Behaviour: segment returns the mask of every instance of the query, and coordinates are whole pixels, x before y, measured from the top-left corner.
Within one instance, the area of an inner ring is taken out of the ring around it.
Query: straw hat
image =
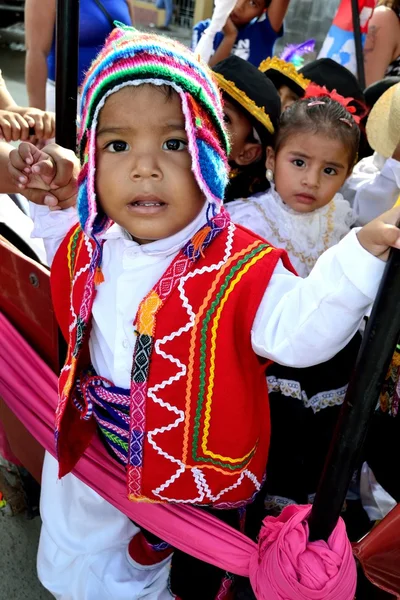
[[[400,143],[400,82],[386,91],[375,104],[369,116],[366,127],[367,136],[370,146],[377,152],[386,158],[391,157],[398,144]]]

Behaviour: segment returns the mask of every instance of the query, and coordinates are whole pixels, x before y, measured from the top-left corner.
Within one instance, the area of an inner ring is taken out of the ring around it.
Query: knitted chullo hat
[[[81,123],[79,139],[80,155],[82,167],[79,180],[78,211],[81,226],[87,235],[96,237],[107,229],[112,223],[96,201],[95,175],[96,167],[96,133],[100,111],[109,96],[127,86],[146,84],[171,86],[180,96],[188,141],[188,149],[192,158],[192,169],[197,183],[216,214],[222,202],[227,182],[229,143],[224,127],[221,97],[211,71],[205,63],[199,61],[191,51],[179,43],[165,37],[141,33],[131,27],[119,26],[112,31],[103,48],[89,69],[83,84],[81,104]]]

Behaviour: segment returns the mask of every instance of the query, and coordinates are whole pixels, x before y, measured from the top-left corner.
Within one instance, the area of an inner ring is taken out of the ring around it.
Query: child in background
[[[357,78],[345,67],[329,58],[322,58],[310,62],[299,69],[299,73],[315,84],[321,87],[325,87],[331,92],[335,91],[344,97],[353,99],[351,105],[355,107],[357,116],[362,117],[367,113],[364,93],[358,82]]]
[[[0,136],[7,142],[23,140],[42,141],[53,138],[55,134],[55,114],[30,107],[22,107],[18,106],[10,94],[0,71]]]
[[[349,204],[338,192],[351,172],[357,155],[359,139],[359,129],[351,114],[338,102],[327,96],[303,99],[290,107],[282,114],[274,149],[268,147],[267,165],[267,177],[272,185],[270,190],[250,198],[238,200],[229,204],[229,211],[233,220],[251,229],[278,247],[285,248],[299,276],[305,277],[311,272],[319,256],[345,236],[356,221]]]
[[[229,164],[231,168],[229,175],[229,183],[225,192],[225,203],[241,197],[246,197],[269,188],[269,183],[265,177],[266,148],[272,144],[278,124],[280,115],[280,100],[275,88],[270,81],[266,78],[251,64],[236,56],[231,56],[216,65],[213,70],[224,99],[224,121],[230,137],[231,145],[229,156]]]
[[[223,30],[215,36],[213,45],[215,52],[209,63],[212,67],[222,60],[234,54],[250,62],[257,67],[266,56],[272,56],[275,41],[283,35],[283,23],[289,4],[290,0],[238,0],[226,23]],[[192,47],[193,51],[210,23],[210,18],[195,25],[193,29]]]
[[[281,102],[281,108],[282,112],[298,100],[304,97],[307,88],[311,81],[305,78],[296,68],[294,64],[276,57],[264,59],[258,68],[262,72],[270,79],[276,88],[279,94]]]
[[[400,209],[356,232],[321,257],[308,279],[295,277],[285,255],[240,226],[234,225],[221,205],[227,178],[227,142],[219,93],[209,71],[188,49],[166,38],[139,34],[129,28],[116,28],[89,71],[83,88],[80,145],[82,164],[77,210],[51,211],[46,207],[35,208],[36,234],[43,237],[50,257],[54,255],[52,285],[56,314],[69,343],[68,357],[59,379],[59,404],[56,414],[56,443],[59,463],[47,454],[43,470],[41,511],[43,524],[38,561],[39,578],[57,597],[72,600],[151,598],[159,600],[177,596],[183,600],[209,600],[226,597],[233,577],[175,550],[145,531],[140,531],[123,515],[70,473],[97,430],[114,460],[125,466],[130,500],[198,504],[239,529],[245,506],[260,489],[268,454],[269,422],[264,370],[269,359],[300,368],[331,357],[355,334],[378,289],[390,245],[400,246],[399,233],[395,225]],[[205,384],[207,406],[199,402]],[[32,168],[34,158],[27,153],[25,164]],[[64,481],[57,483],[57,471]]]

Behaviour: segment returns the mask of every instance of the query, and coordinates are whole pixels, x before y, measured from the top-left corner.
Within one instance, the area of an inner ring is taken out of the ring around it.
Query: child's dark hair
[[[269,189],[270,185],[265,176],[265,165],[267,150],[267,146],[274,146],[274,135],[269,133],[265,127],[260,124],[257,120],[248,115],[248,117],[253,127],[253,131],[248,138],[247,142],[258,142],[254,135],[255,130],[261,142],[262,152],[258,160],[246,166],[239,166],[233,161],[229,161],[231,169],[228,185],[225,191],[224,202],[226,204],[239,198],[247,198],[257,193],[263,192]],[[236,106],[240,113],[243,109],[241,105],[229,96],[222,93],[223,97],[228,99],[230,103]],[[275,127],[278,123],[274,123]]]
[[[359,127],[348,110],[338,102],[327,96],[305,98],[288,107],[282,114],[275,144],[275,152],[277,153],[290,137],[299,133],[324,134],[327,138],[340,140],[348,151],[349,161],[349,168],[353,167],[357,159],[360,137],[360,131]]]

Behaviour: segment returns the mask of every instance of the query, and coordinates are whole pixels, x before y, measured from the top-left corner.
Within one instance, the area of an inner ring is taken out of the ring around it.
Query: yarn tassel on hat
[[[204,254],[203,249],[204,243],[207,238],[207,237],[212,230],[210,226],[205,226],[196,233],[193,237],[191,241],[192,241],[194,253],[195,253],[199,252],[204,259]]]

